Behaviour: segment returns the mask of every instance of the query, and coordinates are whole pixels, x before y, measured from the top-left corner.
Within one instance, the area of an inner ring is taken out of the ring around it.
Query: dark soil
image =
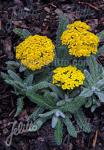
[[[7,60],[11,60],[15,59],[14,47],[20,42],[20,38],[14,33],[13,34],[13,29],[16,27],[28,29],[32,34],[37,34],[46,35],[54,40],[56,34],[56,30],[58,25],[58,16],[64,13],[68,18],[70,22],[81,19],[83,21],[85,21],[91,25],[93,32],[97,33],[104,29],[104,0],[85,0],[87,1],[81,0],[40,0],[2,0],[0,3],[0,71],[6,71],[6,67],[5,63]],[[88,118],[88,119],[92,126],[93,131],[89,134],[82,133],[80,130],[77,139],[72,138],[68,136],[66,131],[64,131],[63,145],[57,147],[54,140],[53,131],[50,126],[50,122],[46,123],[38,132],[34,133],[27,133],[20,135],[14,137],[12,144],[9,148],[5,145],[5,141],[6,137],[10,134],[11,130],[11,126],[10,122],[14,122],[14,116],[16,109],[16,96],[11,92],[12,88],[9,86],[0,78],[0,150],[65,150],[94,150],[92,149],[100,150],[104,150],[104,104],[100,107],[92,114],[89,109],[85,112]],[[33,107],[31,103],[27,101],[26,103],[24,112],[19,116],[18,121],[29,115],[27,114],[32,111]],[[98,59],[103,63],[104,61],[103,56]]]

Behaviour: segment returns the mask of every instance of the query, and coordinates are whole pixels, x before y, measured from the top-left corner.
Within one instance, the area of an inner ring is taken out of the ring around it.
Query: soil
[[[14,47],[20,42],[20,38],[13,31],[14,28],[17,27],[24,29],[28,29],[33,35],[36,34],[46,35],[54,40],[55,38],[56,32],[58,25],[58,21],[59,15],[65,14],[68,18],[70,23],[76,20],[81,20],[86,22],[90,24],[94,33],[98,33],[104,29],[104,0],[85,0],[87,1],[81,0],[56,0],[58,1],[50,0],[10,0],[12,1],[6,0],[0,0],[0,71],[6,72],[6,67],[5,62],[9,60],[15,60],[15,52]],[[86,110],[85,112],[91,125],[93,130],[90,134],[85,134],[80,131],[78,135],[77,139],[68,136],[67,132],[64,130],[64,135],[63,142],[61,146],[57,146],[54,140],[53,130],[52,130],[50,125],[50,121],[45,124],[38,132],[34,133],[26,133],[13,137],[13,141],[10,147],[5,146],[5,141],[6,137],[10,134],[11,130],[11,126],[10,122],[14,122],[14,116],[16,109],[16,96],[12,92],[12,88],[5,83],[1,77],[0,79],[0,150],[65,150],[104,150],[104,105],[96,109],[94,113],[91,113],[90,110]],[[17,119],[20,120],[27,116],[33,108],[33,104],[27,101],[26,100],[25,109]],[[99,61],[104,65],[104,56],[100,56]],[[104,41],[101,41],[101,45]]]

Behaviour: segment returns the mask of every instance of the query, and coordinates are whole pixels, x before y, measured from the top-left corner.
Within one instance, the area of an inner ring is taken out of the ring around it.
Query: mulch
[[[59,15],[65,14],[68,18],[70,23],[76,20],[80,20],[85,21],[90,24],[94,33],[98,33],[104,29],[104,1],[100,0],[73,0],[75,1],[69,0],[57,0],[59,1],[49,0],[5,0],[0,2],[0,71],[6,71],[6,67],[5,62],[9,60],[15,60],[15,47],[21,40],[13,31],[14,28],[17,27],[24,29],[28,29],[33,35],[36,34],[46,35],[52,39],[55,40],[56,31],[58,26],[58,21]],[[91,113],[90,110],[85,110],[85,114],[86,114],[92,126],[93,131],[89,134],[79,132],[77,139],[68,136],[68,135],[65,129],[64,134],[63,142],[61,146],[57,146],[54,140],[53,130],[52,130],[50,125],[50,121],[45,124],[38,132],[34,133],[26,133],[18,136],[14,136],[12,144],[9,148],[5,144],[5,138],[9,135],[11,130],[11,126],[10,122],[12,122],[15,120],[13,116],[14,116],[16,109],[16,96],[11,92],[12,88],[9,86],[0,78],[0,150],[64,150],[62,149],[69,150],[104,150],[104,105],[96,109],[95,113]],[[17,119],[20,120],[25,116],[27,116],[33,109],[33,104],[27,101],[26,100],[25,109]],[[99,61],[104,65],[104,56],[100,56]],[[102,42],[99,44],[103,44],[103,40]]]

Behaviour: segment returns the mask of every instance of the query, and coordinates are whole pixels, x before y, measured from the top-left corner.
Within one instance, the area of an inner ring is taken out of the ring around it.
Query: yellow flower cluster
[[[68,89],[68,90],[70,89],[74,89],[76,87],[80,87],[78,86],[83,85],[85,77],[84,75],[80,70],[73,66],[68,66],[66,67],[59,67],[54,70],[53,71],[54,75],[53,73],[53,84],[54,84],[58,86],[62,87],[63,90]]]
[[[53,61],[55,55],[54,51],[55,47],[50,39],[45,36],[35,35],[34,36],[30,36],[28,37],[16,47],[16,58],[21,61],[22,64],[28,68],[32,70],[35,70],[40,69],[44,66],[47,65]]]
[[[72,55],[76,56],[77,57],[86,56],[90,56],[92,52],[94,54],[98,53],[97,52],[97,49],[99,41],[99,40],[98,36],[97,36],[89,31],[88,30],[90,29],[90,25],[89,27],[86,23],[79,21],[77,21],[72,24],[70,24],[67,26],[67,30],[64,31],[61,37],[61,40],[63,45],[67,45],[69,50],[69,54]]]
[[[69,29],[73,29],[82,30],[80,31],[85,30],[90,30],[90,26],[88,25],[84,22],[78,21],[73,22],[75,23],[69,24],[68,23],[67,28]]]

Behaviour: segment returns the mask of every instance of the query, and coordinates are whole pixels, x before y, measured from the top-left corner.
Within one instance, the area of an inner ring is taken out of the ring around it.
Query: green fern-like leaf
[[[62,100],[64,97],[64,93],[62,89],[58,87],[53,85],[52,87],[52,91],[57,94],[57,96],[61,98]]]
[[[38,115],[44,112],[44,108],[40,107],[36,107],[32,114],[29,116],[29,120],[32,120],[34,121],[40,116]]]
[[[24,85],[20,83],[20,82],[8,79],[4,81],[6,82],[6,83],[12,86],[17,89],[22,91],[23,86]]]
[[[56,61],[54,61],[54,65],[57,66],[67,66],[70,58],[68,54],[68,52],[67,47],[62,45],[61,42],[60,38],[61,38],[62,33],[64,32],[66,28],[68,23],[69,23],[67,17],[63,15],[64,16],[59,16],[59,24],[56,34]]]
[[[66,102],[62,107],[61,105],[59,109],[64,112],[67,112],[74,113],[80,109],[85,103],[85,99],[81,97],[78,97],[69,102]]]
[[[21,82],[22,82],[22,79],[18,76],[20,75],[18,75],[14,72],[12,70],[8,70],[8,73],[11,78],[16,81]]]
[[[26,29],[16,28],[14,28],[13,31],[14,33],[20,36],[20,37],[24,39],[30,35],[32,34]]]
[[[49,101],[47,101],[47,99],[43,98],[44,97],[38,94],[34,93],[32,91],[28,91],[26,92],[26,95],[30,99],[30,101],[32,101],[33,103],[35,103],[40,106],[44,108],[47,108],[47,109],[53,109],[55,107],[55,103],[53,104],[53,100],[51,104]],[[53,105],[52,104],[53,104]]]
[[[49,92],[48,89],[44,94],[44,98],[48,100],[46,101],[48,101],[54,105],[56,103],[56,99],[57,97],[56,96],[58,95],[55,95],[56,93]],[[53,95],[52,96],[52,94],[53,94]]]
[[[29,76],[28,75],[24,81],[25,84],[29,86],[31,86],[33,81],[34,76],[35,75],[31,74]]]
[[[97,34],[100,39],[100,40],[104,40],[104,30],[103,30]]]
[[[104,53],[104,45],[103,45],[99,47],[97,54],[97,56],[102,55],[100,54]]]
[[[64,120],[64,122],[65,126],[66,124],[67,130],[70,136],[75,137],[77,137],[77,132],[74,126],[68,116],[66,116]]]
[[[32,86],[32,89],[35,91],[41,90],[41,89],[50,87],[53,86],[49,83],[45,81],[43,81],[39,83]]]
[[[75,113],[75,118],[77,122],[77,123],[79,126],[83,131],[88,133],[91,132],[91,128],[89,123],[87,121],[86,117],[83,112],[83,111],[80,110]]]
[[[17,99],[17,110],[15,114],[15,117],[19,115],[22,111],[23,110],[24,102],[23,101],[24,97],[21,97]]]
[[[93,56],[89,56],[91,57],[87,58],[87,62],[90,72],[92,78],[94,83],[96,83],[100,78],[100,77],[102,74],[103,69],[101,65],[97,63],[96,58]]]
[[[5,80],[10,80],[10,76],[7,74],[3,72],[1,72],[1,77]]]
[[[58,45],[59,46],[61,42],[60,39],[61,36],[63,32],[66,28],[68,23],[69,23],[68,20],[68,18],[67,17],[63,15],[64,16],[59,16],[59,23],[58,28],[56,34],[56,45]]]
[[[57,124],[55,128],[55,133],[54,131],[55,138],[57,145],[60,145],[62,143],[63,131],[63,127],[62,123],[58,118]]]

